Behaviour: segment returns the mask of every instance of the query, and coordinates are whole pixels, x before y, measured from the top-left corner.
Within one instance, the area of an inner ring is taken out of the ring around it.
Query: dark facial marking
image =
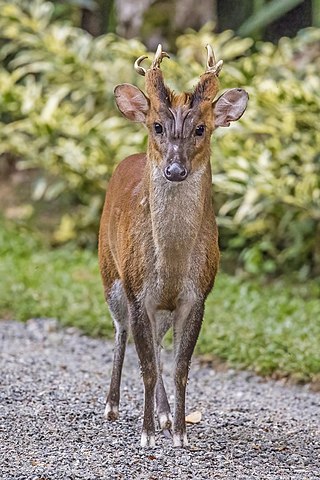
[[[171,114],[172,118],[170,124],[170,133],[173,138],[185,138],[186,134],[185,130],[185,126],[186,120],[189,115],[192,111],[190,109],[186,109],[182,107],[179,107],[175,109],[169,107],[169,111]]]

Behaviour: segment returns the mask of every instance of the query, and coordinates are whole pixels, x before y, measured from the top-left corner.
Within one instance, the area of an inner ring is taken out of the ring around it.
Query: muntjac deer
[[[130,156],[120,163],[110,181],[101,220],[99,240],[99,259],[105,295],[116,329],[113,369],[105,413],[107,420],[116,420],[118,416],[120,382],[129,326],[130,325],[140,363],[144,385],[144,413],[141,446],[155,446],[155,405],[161,430],[172,432],[174,447],[187,446],[185,419],[185,396],[189,366],[203,318],[205,299],[213,286],[219,263],[218,235],[211,194],[210,137],[215,127],[227,127],[233,121],[238,120],[246,109],[248,94],[242,89],[230,89],[214,101],[218,88],[218,77],[223,61],[216,63],[212,48],[208,46],[207,68],[192,93],[174,94],[164,83],[160,65],[163,58],[168,56],[159,45],[151,67],[146,71],[140,64],[146,57],[142,56],[135,63],[136,72],[145,76],[146,95],[134,85],[122,84],[115,87],[115,99],[120,112],[129,120],[142,123],[147,127],[149,136],[147,152]],[[169,327],[173,327],[174,351],[174,383],[175,395],[173,421],[162,377],[160,362],[161,342]]]

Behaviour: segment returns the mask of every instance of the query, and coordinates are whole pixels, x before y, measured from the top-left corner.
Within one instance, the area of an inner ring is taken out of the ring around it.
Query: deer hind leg
[[[115,327],[115,339],[113,364],[109,391],[107,398],[106,406],[104,415],[107,420],[112,421],[118,419],[119,415],[120,387],[122,370],[128,335],[128,331],[129,325],[127,299],[122,284],[121,280],[116,280],[113,284],[110,290],[106,296],[109,307]]]
[[[156,315],[157,335],[157,347],[158,377],[156,389],[156,408],[160,429],[165,431],[168,430],[170,432],[172,425],[172,417],[168,400],[162,376],[162,370],[161,353],[162,347],[161,343],[164,336],[172,325],[172,315],[168,312],[160,312]]]
[[[155,326],[154,319],[149,317],[145,308],[142,304],[136,301],[130,305],[130,320],[131,328],[134,339],[135,345],[139,359],[144,385],[144,411],[142,432],[141,439],[141,446],[146,447],[153,447],[155,444],[155,420],[154,416],[155,400],[155,392],[158,376],[158,369]]]
[[[174,342],[175,364],[174,375],[175,397],[174,412],[173,435],[173,445],[176,447],[183,447],[188,445],[185,421],[185,400],[187,380],[188,380],[189,367],[194,348],[196,344],[200,330],[204,311],[204,301],[199,301],[191,304],[187,301],[177,309],[173,327],[174,333]]]

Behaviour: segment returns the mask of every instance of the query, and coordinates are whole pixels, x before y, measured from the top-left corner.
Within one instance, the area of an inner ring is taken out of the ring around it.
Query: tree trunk
[[[115,3],[117,15],[117,33],[121,36],[126,38],[130,38],[135,37],[140,35],[141,27],[143,23],[143,17],[145,12],[155,0],[115,0]]]
[[[176,6],[174,18],[174,25],[177,30],[181,32],[190,27],[191,28],[198,30],[205,24],[210,21],[215,22],[217,17],[216,14],[216,0],[176,0]]]
[[[99,17],[96,12],[94,12],[90,10],[84,8],[83,10],[82,8],[81,28],[88,32],[89,33],[94,36],[98,36],[100,33],[100,21]]]
[[[95,3],[99,4],[95,10],[91,10],[84,8],[82,10],[81,27],[95,37],[108,32],[108,29],[110,21],[110,17],[113,4],[113,0],[100,0]]]

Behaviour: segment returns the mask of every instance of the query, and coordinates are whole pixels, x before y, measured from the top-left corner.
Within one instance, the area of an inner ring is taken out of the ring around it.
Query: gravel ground
[[[123,373],[121,419],[113,424],[103,420],[104,401],[111,369],[112,344],[106,341],[89,338],[72,329],[60,329],[54,320],[33,320],[25,324],[0,320],[1,357],[0,374],[0,476],[2,480],[20,479],[36,480],[107,479],[222,479],[255,480],[272,479],[309,480],[320,479],[320,395],[309,391],[307,387],[288,387],[278,382],[266,382],[248,373],[217,372],[194,361],[191,369],[187,402],[188,413],[199,409],[203,414],[200,424],[188,426],[190,447],[186,449],[173,449],[170,440],[158,433],[155,448],[145,450],[139,447],[143,391],[136,355],[133,346],[129,345]],[[166,378],[170,371],[170,357],[167,353],[165,364]]]

